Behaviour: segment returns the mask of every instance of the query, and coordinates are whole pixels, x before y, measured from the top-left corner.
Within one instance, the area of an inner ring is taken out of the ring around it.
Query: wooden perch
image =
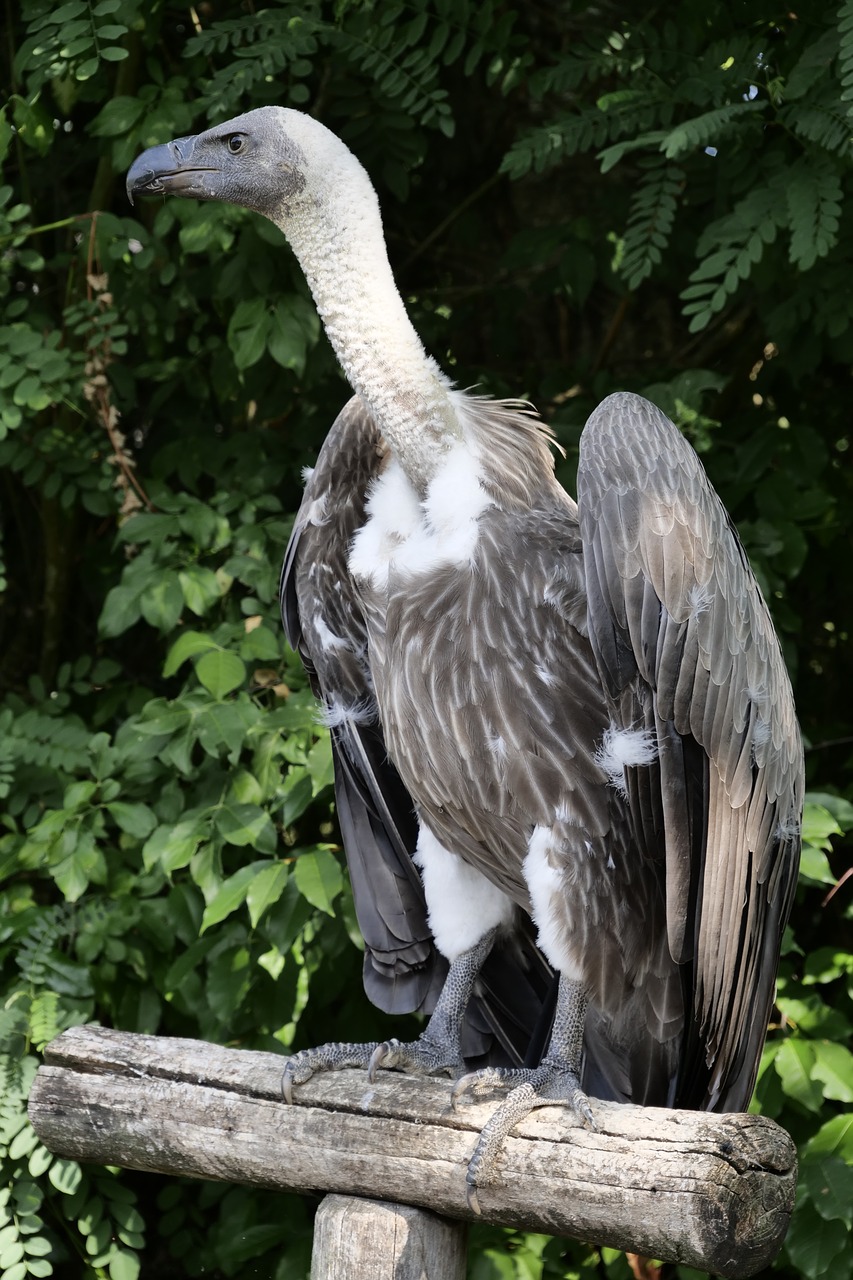
[[[273,1054],[226,1049],[197,1041],[128,1034],[95,1027],[74,1027],[49,1044],[28,1101],[31,1121],[42,1142],[54,1153],[79,1160],[300,1192],[328,1191],[424,1207],[452,1218],[467,1219],[465,1172],[477,1134],[498,1103],[464,1105],[456,1114],[449,1109],[450,1084],[386,1073],[371,1087],[363,1072],[352,1070],[318,1076],[296,1089],[294,1106],[284,1105],[279,1094],[284,1058]],[[504,1144],[499,1184],[479,1189],[484,1220],[579,1239],[683,1263],[727,1277],[748,1277],[770,1263],[784,1238],[794,1201],[797,1156],[789,1136],[769,1119],[746,1114],[716,1115],[593,1103],[600,1132],[589,1132],[563,1107],[542,1108],[521,1122]]]

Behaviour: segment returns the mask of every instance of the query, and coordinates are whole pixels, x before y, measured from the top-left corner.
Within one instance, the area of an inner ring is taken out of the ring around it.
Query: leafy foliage
[[[781,1277],[850,1277],[853,1074],[850,862],[850,597],[843,591],[851,538],[849,368],[853,355],[853,296],[847,286],[853,7],[799,16],[761,4],[681,6],[673,19],[619,20],[571,0],[535,9],[494,0],[353,0],[179,9],[123,0],[23,0],[4,50],[11,93],[0,111],[0,474],[3,480],[0,747],[0,1270],[11,1280],[55,1274],[133,1280],[136,1275],[307,1275],[312,1206],[244,1189],[148,1179],[53,1159],[26,1123],[25,1101],[42,1047],[65,1027],[88,1021],[278,1050],[327,1039],[384,1037],[389,1024],[366,1003],[353,957],[359,942],[330,800],[330,751],[297,659],[284,648],[277,616],[277,578],[300,478],[346,394],[300,273],[274,228],[236,209],[179,202],[128,208],[121,175],[140,149],[268,101],[307,108],[343,135],[375,177],[404,296],[429,347],[462,384],[535,399],[569,453],[560,475],[568,485],[585,414],[608,390],[627,385],[653,396],[700,449],[760,575],[786,648],[807,739],[810,783],[802,877],[755,1102],[792,1132],[803,1162],[796,1214],[778,1269]],[[627,1277],[627,1261],[614,1251],[482,1227],[473,1237],[472,1277]]]

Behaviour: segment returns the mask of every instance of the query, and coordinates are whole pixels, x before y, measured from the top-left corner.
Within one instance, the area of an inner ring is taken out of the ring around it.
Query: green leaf
[[[282,658],[283,641],[267,627],[260,625],[248,631],[240,643],[240,656],[247,660],[277,662]]]
[[[148,871],[158,863],[167,874],[186,866],[190,863],[200,843],[207,838],[209,823],[199,819],[186,819],[173,825],[165,824],[158,826],[142,848],[143,866]]]
[[[139,620],[141,611],[138,592],[130,586],[118,585],[108,591],[98,622],[100,634],[106,638],[115,637],[123,633]]]
[[[146,839],[152,832],[158,823],[153,810],[143,803],[128,803],[120,801],[113,801],[106,806],[120,828],[128,834],[139,839]]]
[[[853,974],[853,953],[842,951],[835,947],[821,947],[806,957],[802,980],[805,985],[817,984],[822,986],[846,974]]]
[[[812,1071],[813,1078],[824,1083],[824,1097],[848,1103],[853,1102],[853,1053],[842,1044],[824,1040],[813,1043],[815,1061]]]
[[[140,99],[124,95],[120,95],[109,100],[87,128],[93,136],[113,137],[126,133],[143,118],[147,110],[146,103]]]
[[[844,1280],[849,1275],[853,1259],[848,1255],[846,1266],[842,1266],[840,1256],[847,1251],[849,1243],[848,1233],[842,1221],[823,1219],[810,1204],[804,1204],[794,1216],[785,1243],[785,1250],[803,1275],[811,1280],[825,1280],[831,1276],[833,1280]]]
[[[334,780],[334,767],[330,739],[327,733],[322,735],[308,754],[307,765],[312,784],[314,795],[318,794],[326,787],[331,785]]]
[[[275,831],[268,813],[257,805],[226,802],[216,811],[215,827],[227,842],[239,847],[251,845],[264,851],[275,847]]]
[[[179,620],[184,601],[180,583],[176,573],[167,571],[150,584],[142,594],[140,601],[140,609],[143,616],[148,623],[164,632],[172,630]]]
[[[333,902],[343,888],[343,878],[340,867],[336,859],[330,851],[321,847],[301,853],[296,857],[293,870],[295,882],[300,892],[312,905],[330,916],[334,915]]]
[[[180,571],[178,575],[184,599],[189,609],[198,616],[202,616],[220,600],[223,594],[219,577],[210,569],[196,565],[187,570]]]
[[[254,298],[241,301],[235,309],[228,326],[227,339],[237,368],[243,370],[257,363],[265,350],[269,319],[264,298]]]
[[[68,2],[51,11],[50,16],[50,23],[57,26],[63,27],[86,12],[86,5],[84,0],[68,0]]]
[[[217,757],[221,754],[220,748],[224,745],[228,751],[230,760],[235,764],[251,728],[261,713],[247,698],[239,696],[232,701],[209,704],[197,718],[198,740],[209,755]]]
[[[289,870],[286,862],[278,861],[267,865],[255,876],[248,889],[247,900],[252,928],[256,927],[263,914],[280,898],[289,877]]]
[[[211,926],[220,922],[240,907],[245,900],[250,886],[260,869],[268,865],[264,862],[254,862],[243,867],[224,882],[219,890],[205,908],[199,933],[203,934]]]
[[[208,634],[191,630],[187,630],[182,633],[169,650],[163,669],[164,678],[174,674],[187,659],[200,653],[220,648]]]
[[[306,355],[306,341],[304,331],[288,300],[284,299],[277,304],[268,322],[267,337],[267,346],[274,360],[284,368],[291,369],[300,374],[304,371]]]
[[[799,872],[800,877],[804,880],[819,884],[834,884],[836,880],[829,865],[826,854],[819,848],[811,844],[804,843],[802,849]]]
[[[86,806],[98,789],[98,784],[87,780],[73,783],[66,787],[63,796],[63,807],[67,810],[72,810]]]
[[[39,1178],[48,1170],[54,1159],[52,1153],[39,1144],[30,1155],[28,1163],[28,1171],[33,1178]]]
[[[830,836],[842,834],[841,829],[832,814],[821,805],[809,802],[804,805],[802,832],[803,843],[813,845],[828,852],[831,848]]]
[[[247,674],[245,664],[236,654],[223,650],[203,654],[196,664],[196,673],[201,683],[215,698],[220,699],[245,682]]]
[[[840,796],[825,792],[808,791],[805,797],[806,806],[816,805],[828,811],[844,832],[853,829],[853,805],[847,800]]]
[[[811,1078],[816,1058],[813,1043],[790,1036],[782,1045],[775,1059],[775,1068],[781,1080],[784,1092],[808,1110],[818,1112],[824,1099],[820,1086]]]
[[[809,1195],[820,1216],[826,1219],[840,1219],[853,1228],[853,1168],[836,1156],[824,1156],[804,1161],[801,1166],[801,1178],[808,1190]]]
[[[118,1246],[113,1249],[108,1262],[110,1280],[137,1280],[140,1273],[141,1263],[138,1255],[129,1249]]]

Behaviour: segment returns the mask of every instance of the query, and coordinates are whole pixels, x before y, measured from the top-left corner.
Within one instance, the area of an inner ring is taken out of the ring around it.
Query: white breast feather
[[[445,848],[427,827],[420,826],[415,862],[421,869],[430,925],[437,948],[451,962],[463,952],[473,947],[490,929],[511,923],[514,910],[512,901],[476,869]]]
[[[387,586],[391,573],[418,576],[446,565],[466,566],[473,559],[478,539],[478,519],[492,503],[482,485],[480,463],[470,446],[461,441],[449,448],[434,475],[422,503],[399,464],[393,460],[373,486],[366,505],[368,519],[353,539],[349,561],[350,572],[379,588]]]
[[[555,849],[553,832],[548,826],[536,825],[528,843],[528,851],[523,864],[523,872],[530,897],[532,917],[537,928],[537,941],[548,961],[568,977],[577,980],[581,973],[574,964],[566,943],[565,920],[561,921],[560,912],[565,916],[568,909],[564,876],[553,864]]]

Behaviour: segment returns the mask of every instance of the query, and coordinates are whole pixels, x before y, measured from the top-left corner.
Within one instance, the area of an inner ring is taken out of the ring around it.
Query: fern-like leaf
[[[819,258],[825,257],[837,241],[842,201],[843,197],[840,176],[830,158],[817,155],[806,155],[792,167],[789,173],[786,192],[791,234],[789,255],[791,263],[803,270],[811,268]]]
[[[731,103],[706,112],[681,123],[671,130],[661,143],[660,149],[669,160],[677,159],[686,153],[718,142],[747,115],[766,109],[766,101],[757,100],[745,102]]]
[[[848,110],[848,117],[853,118],[853,0],[845,0],[838,12],[838,31],[840,40],[839,55],[839,75],[841,82],[842,91],[841,95],[842,101],[852,103]]]
[[[851,147],[851,123],[843,104],[834,98],[819,102],[798,103],[781,108],[778,119],[794,133],[806,141],[814,143],[831,152],[849,155]]]
[[[662,134],[649,134],[656,126],[669,124],[673,107],[672,98],[659,90],[645,92],[627,90],[607,95],[595,105],[557,119],[548,125],[531,131],[517,141],[503,159],[501,169],[515,179],[531,171],[539,173],[569,157],[601,147],[606,143],[627,137],[628,141],[602,152],[604,172],[611,167],[616,159],[604,160],[618,150],[620,159],[626,150],[656,146]]]
[[[787,212],[784,198],[785,174],[776,172],[765,183],[756,186],[740,201],[730,213],[710,224],[699,241],[697,252],[702,260],[691,276],[689,286],[680,294],[685,303],[684,314],[691,317],[689,329],[693,333],[704,328],[727,303],[763,256],[765,247],[776,239],[779,228],[785,225]]]
[[[683,170],[673,165],[662,165],[657,160],[655,165],[642,181],[633,196],[626,229],[620,271],[629,288],[634,289],[651,274],[654,267],[660,263],[671,234],[677,207],[677,197],[685,177]]]

